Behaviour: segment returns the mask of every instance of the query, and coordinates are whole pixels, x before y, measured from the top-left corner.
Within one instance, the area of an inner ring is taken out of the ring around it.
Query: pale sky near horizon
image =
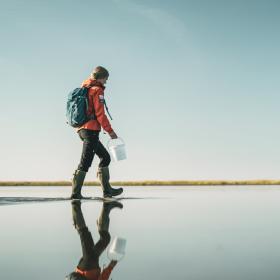
[[[104,66],[111,72],[105,93],[105,97],[113,118],[112,125],[118,135],[125,140],[128,157],[126,161],[111,164],[111,180],[221,179],[279,179],[280,157],[279,107],[280,39],[279,33],[280,21],[280,2],[271,0],[263,1],[239,0],[187,1],[134,1],[124,0],[92,1],[88,0],[78,1],[69,0],[47,1],[4,1],[0,0],[0,49],[1,111],[0,180],[69,180],[80,159],[82,143],[73,129],[66,124],[65,108],[68,92],[79,85],[97,64]],[[98,161],[96,157],[86,179],[94,181]],[[110,137],[102,134],[101,139],[105,145]]]

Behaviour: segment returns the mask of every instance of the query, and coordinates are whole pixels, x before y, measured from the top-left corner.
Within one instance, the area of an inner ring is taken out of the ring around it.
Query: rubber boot
[[[97,221],[98,229],[99,233],[101,231],[109,231],[109,225],[110,221],[109,217],[110,211],[114,208],[118,208],[122,209],[123,207],[122,203],[115,201],[111,201],[113,202],[104,202],[103,205],[99,219]]]
[[[85,222],[81,208],[81,202],[78,200],[73,200],[72,203],[72,213],[73,223],[75,227],[78,231],[82,229],[87,227]]]
[[[87,172],[78,169],[74,171],[72,182],[72,192],[71,199],[81,199],[85,198],[81,195],[81,191],[84,181],[85,177]]]
[[[103,192],[103,197],[106,198],[110,198],[110,197],[119,195],[123,192],[123,188],[120,188],[116,189],[112,188],[109,182],[110,176],[108,167],[99,167],[98,169],[97,176],[100,182]]]

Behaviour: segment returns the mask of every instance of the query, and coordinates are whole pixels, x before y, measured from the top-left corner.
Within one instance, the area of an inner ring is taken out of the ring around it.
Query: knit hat
[[[94,79],[101,79],[109,77],[109,74],[108,70],[101,66],[97,66],[92,72],[91,74],[91,78]]]
[[[66,276],[65,280],[86,280],[86,278],[80,274],[76,272],[72,272],[72,273]]]

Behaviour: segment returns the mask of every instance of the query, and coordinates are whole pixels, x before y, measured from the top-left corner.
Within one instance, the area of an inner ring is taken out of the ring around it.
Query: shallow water
[[[280,255],[280,227],[279,212],[280,186],[230,186],[204,187],[133,187],[125,188],[125,196],[120,201],[123,205],[123,209],[113,209],[110,214],[109,232],[112,240],[116,236],[124,237],[127,241],[125,256],[114,268],[109,279],[157,279],[188,279],[192,280],[209,279],[222,280],[241,279],[280,279],[279,259]],[[65,279],[66,275],[74,271],[82,255],[82,251],[78,233],[73,225],[71,201],[64,199],[69,196],[70,188],[66,187],[0,187],[0,218],[1,222],[0,239],[1,244],[0,267],[0,280],[26,280]],[[96,200],[82,201],[81,209],[88,227],[95,242],[100,240],[96,222],[102,210],[103,202]],[[95,187],[87,187],[84,191],[85,195],[101,196],[100,190]],[[99,259],[100,267],[108,265],[107,248]]]

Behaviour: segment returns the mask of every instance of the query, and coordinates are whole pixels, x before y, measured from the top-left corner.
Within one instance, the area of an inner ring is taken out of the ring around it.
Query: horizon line
[[[148,180],[126,181],[112,181],[110,185],[137,186],[179,186],[206,185],[204,186],[211,185],[280,185],[280,179],[273,180],[269,179],[252,179],[248,180]],[[71,181],[67,180],[57,181],[25,181],[21,180],[19,181],[0,181],[0,186],[70,186],[72,185]],[[84,186],[98,186],[100,185],[98,181],[85,181]]]

